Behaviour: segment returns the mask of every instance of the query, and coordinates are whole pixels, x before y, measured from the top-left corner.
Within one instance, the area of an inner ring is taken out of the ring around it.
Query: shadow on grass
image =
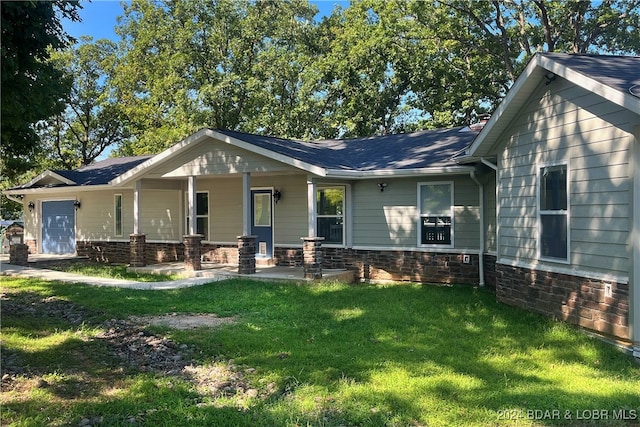
[[[607,345],[540,316],[496,303],[492,293],[467,287],[440,287],[409,285],[385,286],[296,286],[236,280],[181,290],[158,292],[113,289],[51,283],[47,285],[48,291],[111,318],[172,312],[215,313],[221,316],[237,315],[239,323],[216,330],[168,331],[176,341],[192,343],[200,349],[199,363],[209,363],[215,357],[231,359],[240,366],[256,369],[248,378],[258,388],[275,381],[278,391],[240,406],[232,398],[207,401],[186,384],[158,377],[127,377],[121,381],[132,383],[117,394],[110,394],[107,387],[96,389],[92,401],[74,403],[71,415],[58,414],[69,423],[90,415],[103,416],[103,425],[117,425],[134,416],[139,424],[204,425],[353,425],[460,424],[483,425],[499,423],[501,411],[512,410],[511,415],[525,414],[519,422],[552,424],[594,421],[577,419],[580,411],[619,410],[637,411],[640,400],[640,369],[626,356]],[[526,418],[526,410],[559,410],[563,418],[535,420]],[[42,401],[34,398],[6,405],[6,410],[20,413]],[[56,349],[58,359],[74,352],[63,345]],[[611,418],[606,423],[617,424],[619,420]]]

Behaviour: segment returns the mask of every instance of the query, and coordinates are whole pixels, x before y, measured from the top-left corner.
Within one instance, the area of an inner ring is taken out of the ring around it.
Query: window
[[[317,212],[317,233],[319,237],[324,237],[325,239],[323,243],[344,245],[344,210],[345,191],[344,187],[325,187],[318,189],[316,194]]]
[[[253,215],[254,227],[271,227],[271,220],[272,216],[271,211],[271,193],[254,193]]]
[[[114,230],[115,236],[122,236],[123,232],[122,221],[122,194],[116,194],[114,200]]]
[[[539,181],[539,254],[541,258],[548,258],[558,260],[568,260],[568,202],[567,165],[560,165],[548,166],[540,168]]]
[[[196,192],[196,233],[204,236],[202,240],[208,240],[209,218],[209,213],[208,192]],[[186,195],[187,199],[186,206],[186,217],[187,233],[189,232],[190,226],[190,221],[188,201],[188,195]]]
[[[453,242],[453,182],[448,182],[444,183],[440,182],[439,183],[419,184],[420,233],[419,240],[419,245],[435,245],[452,246]]]

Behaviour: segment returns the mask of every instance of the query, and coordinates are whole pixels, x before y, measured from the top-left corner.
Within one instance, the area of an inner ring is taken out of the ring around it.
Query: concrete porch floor
[[[308,282],[329,281],[337,281],[351,283],[354,281],[354,272],[349,270],[327,269],[323,269],[323,277],[320,279],[305,279],[302,267],[292,267],[269,265],[256,265],[256,274],[238,274],[238,265],[226,264],[221,264],[209,262],[203,262],[201,270],[191,272],[185,271],[184,262],[168,262],[170,263],[154,264],[143,267],[129,267],[127,270],[131,272],[141,273],[162,274],[176,274],[186,278],[189,277],[200,277],[204,278],[209,277],[220,280],[224,278],[245,278],[253,280],[272,281]]]

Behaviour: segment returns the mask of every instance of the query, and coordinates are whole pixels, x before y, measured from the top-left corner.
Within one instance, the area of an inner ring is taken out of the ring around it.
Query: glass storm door
[[[251,191],[251,206],[252,210],[251,227],[251,234],[257,236],[256,241],[256,258],[272,258],[273,254],[273,201],[271,189],[257,189]]]

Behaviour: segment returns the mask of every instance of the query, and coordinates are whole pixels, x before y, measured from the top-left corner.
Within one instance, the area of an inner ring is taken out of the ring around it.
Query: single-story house
[[[257,262],[304,267],[309,276],[321,274],[321,268],[352,268],[360,280],[394,280],[473,283],[495,287],[499,300],[560,318],[632,345],[640,358],[640,287],[640,231],[640,57],[632,57],[536,53],[491,118],[482,125],[349,140],[297,141],[224,130],[203,129],[155,156],[113,158],[72,171],[47,171],[25,184],[5,192],[25,205],[25,241],[32,253],[71,252],[110,262],[125,262],[135,265],[180,260],[197,270],[200,260],[238,264],[241,271],[251,272]]]

